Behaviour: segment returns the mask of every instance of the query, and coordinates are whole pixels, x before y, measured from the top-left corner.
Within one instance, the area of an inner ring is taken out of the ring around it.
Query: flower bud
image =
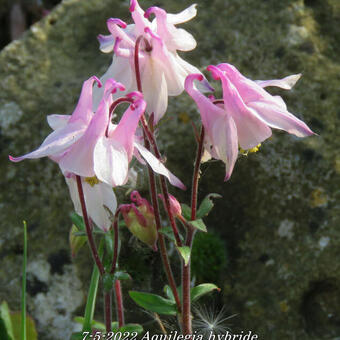
[[[173,195],[169,194],[170,212],[171,210],[172,216],[173,214],[176,218],[177,217],[182,215],[182,211],[180,203],[178,201]],[[161,194],[157,195],[161,198],[165,206],[166,206],[166,202],[164,196]]]
[[[125,222],[128,228],[134,236],[136,236],[139,240],[148,245],[153,249],[157,250],[156,242],[158,237],[154,214],[153,209],[149,202],[145,199],[141,197],[137,191],[133,191],[131,194],[131,199],[134,203],[122,205],[120,206],[120,210],[123,216]]]

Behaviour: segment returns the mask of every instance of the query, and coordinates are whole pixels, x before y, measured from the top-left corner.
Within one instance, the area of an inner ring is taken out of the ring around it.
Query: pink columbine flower
[[[112,93],[125,90],[125,87],[121,84],[112,79],[108,79],[105,84],[104,94],[97,110],[89,123],[85,132],[67,151],[58,161],[59,165],[63,172],[73,173],[83,177],[92,177],[96,176],[101,180],[102,180],[99,172],[98,176],[95,171],[97,165],[95,151],[96,146],[101,137],[105,134],[110,118],[109,112],[112,101]]]
[[[139,37],[143,37],[140,43],[139,56],[140,74],[144,98],[147,103],[147,113],[154,113],[154,119],[156,123],[162,118],[167,108],[168,96],[176,96],[182,93],[186,75],[193,73],[200,73],[198,69],[185,61],[177,55],[177,50],[184,51],[190,51],[196,47],[196,42],[192,35],[186,31],[175,26],[190,20],[196,15],[196,4],[177,14],[168,14],[163,9],[156,7],[151,7],[145,13],[141,8],[136,0],[131,0],[130,9],[134,24],[128,25],[120,19],[108,19],[107,25],[111,35],[107,36],[99,35],[100,48],[104,53],[114,52],[113,61],[110,67],[101,79],[103,81],[112,77],[124,84],[128,92],[137,90],[134,56],[136,41]],[[212,90],[205,80],[202,84],[202,89]],[[156,16],[151,23],[148,19],[152,13]]]
[[[226,165],[226,173],[225,180],[229,179],[233,170],[238,154],[239,145],[244,150],[252,149],[272,135],[271,128],[284,130],[299,137],[309,136],[314,134],[305,123],[288,112],[286,105],[280,96],[273,96],[263,89],[267,86],[276,86],[285,89],[291,89],[301,75],[293,75],[279,80],[253,81],[245,77],[232,65],[224,63],[217,66],[212,65],[207,68],[214,78],[221,81],[223,92],[223,100],[216,100],[206,97],[194,87],[194,80],[203,81],[201,74],[193,74],[186,77],[185,89],[195,101],[200,111],[202,122],[206,130],[205,145],[206,149],[213,158],[222,160]]]
[[[72,115],[50,115],[47,119],[49,124],[54,131],[49,135],[38,149],[21,157],[9,157],[12,161],[17,162],[27,158],[38,158],[47,156],[57,162],[62,170],[71,195],[75,210],[79,215],[83,215],[80,203],[75,174],[81,176],[81,179],[87,211],[90,218],[98,227],[105,231],[108,230],[111,224],[108,213],[104,207],[104,204],[114,215],[117,205],[116,198],[111,186],[99,180],[93,171],[93,150],[95,145],[94,141],[101,128],[98,124],[98,117],[108,112],[110,101],[111,92],[119,89],[124,90],[124,87],[120,84],[111,80],[106,83],[104,97],[95,115],[92,110],[92,88],[95,81],[101,86],[100,82],[96,77],[92,77],[84,82],[78,103]]]
[[[92,77],[84,83],[79,101],[75,110],[72,115],[53,115],[48,117],[48,122],[54,130],[45,140],[37,150],[20,157],[9,157],[12,161],[17,162],[27,158],[37,158],[48,156],[59,164],[67,182],[76,211],[81,215],[80,203],[77,194],[75,175],[80,176],[84,187],[84,194],[89,216],[103,231],[109,228],[109,217],[103,206],[107,206],[113,214],[116,207],[116,200],[111,187],[125,184],[128,178],[128,167],[133,155],[137,155],[149,163],[154,171],[167,177],[172,184],[185,189],[182,182],[168,170],[160,161],[136,141],[135,133],[140,117],[144,113],[146,104],[141,94],[137,92],[129,94],[125,97],[130,98],[132,102],[117,125],[111,123],[110,108],[112,101],[112,94],[119,90],[125,90],[124,86],[112,79],[108,79],[105,84],[104,94],[95,115],[92,110],[92,88],[95,81],[101,84],[96,77]]]
[[[25,155],[18,157],[9,156],[10,160],[14,162],[18,162],[24,159],[34,159],[48,156],[54,159],[59,158],[63,153],[83,136],[93,116],[92,105],[92,91],[94,82],[97,82],[99,87],[101,87],[101,83],[97,77],[93,76],[83,83],[82,89],[78,103],[72,115],[51,115],[47,116],[48,123],[54,131],[47,137],[38,149]]]
[[[97,137],[94,149],[94,172],[100,180],[114,187],[125,184],[128,179],[128,166],[134,154],[139,161],[143,163],[147,162],[155,172],[164,176],[168,179],[171,184],[185,190],[184,184],[164,166],[164,164],[159,160],[139,142],[138,138],[135,134],[141,114],[144,114],[146,104],[141,93],[137,92],[132,92],[126,96],[134,99],[134,101],[125,112],[117,125],[110,122],[108,116],[98,116],[98,119],[101,120],[100,126],[109,127],[107,133],[102,133]]]

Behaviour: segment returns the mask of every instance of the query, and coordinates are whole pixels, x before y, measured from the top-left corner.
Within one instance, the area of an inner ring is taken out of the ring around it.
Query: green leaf
[[[222,198],[222,196],[218,194],[214,193],[210,193],[204,198],[200,205],[198,210],[197,211],[196,217],[199,219],[205,216],[210,212],[214,205],[212,198]]]
[[[191,289],[191,300],[192,302],[197,300],[202,296],[216,289],[216,290],[220,291],[220,287],[219,289],[215,284],[208,283],[204,283],[206,284],[201,284]]]
[[[94,320],[91,321],[91,326],[87,330],[83,330],[83,332],[86,331],[90,331],[96,329],[96,330],[105,332],[106,330],[105,324],[101,322]],[[83,324],[85,320],[84,317],[80,317],[78,316],[73,319],[76,323]],[[112,322],[111,326],[113,331],[115,332],[118,331],[118,322]]]
[[[113,274],[108,273],[104,273],[103,278],[103,283],[104,291],[109,292],[113,287],[115,279]]]
[[[158,232],[162,233],[164,235],[168,238],[175,243],[176,241],[171,227],[163,227],[159,229]]]
[[[72,257],[75,257],[78,252],[86,242],[87,241],[87,237],[85,236],[78,236],[74,235],[79,232],[76,231],[78,230],[76,226],[73,224],[70,231],[69,236],[69,240],[71,251]]]
[[[207,232],[207,228],[205,224],[202,219],[197,219],[193,221],[188,221],[189,224],[195,228],[201,231],[206,232]]]
[[[131,277],[127,272],[123,271],[115,271],[114,275],[114,279],[117,280],[131,280]]]
[[[22,340],[26,340],[27,338],[27,327],[26,323],[27,319],[26,314],[26,280],[27,258],[27,225],[26,221],[23,221],[24,231],[24,238],[23,255],[23,259],[22,280],[22,284],[21,305],[21,328],[20,326],[21,332],[20,336],[21,335],[20,339]],[[15,331],[16,327],[14,327]]]
[[[131,324],[127,324],[120,328],[119,327],[119,331],[123,333],[126,332],[130,333],[135,332],[138,334],[142,333],[143,331],[143,327],[141,325],[137,324],[129,323]]]
[[[5,339],[14,340],[14,338],[13,329],[11,320],[10,311],[7,302],[4,301],[0,306],[0,318],[2,325],[2,327],[0,324],[0,335],[5,337],[3,338]]]
[[[175,302],[175,300],[171,287],[169,285],[165,285],[163,289],[163,290],[165,294],[170,300]]]
[[[148,293],[133,291],[129,291],[129,296],[133,299],[135,303],[147,310],[160,314],[167,315],[176,315],[177,313],[176,306],[175,302],[164,298],[158,295]]]
[[[92,230],[93,235],[94,234],[104,235],[107,234],[103,231],[97,228],[96,228]],[[87,234],[86,231],[78,231],[73,233],[74,236],[86,236],[87,238]]]
[[[83,332],[74,332],[76,333],[72,333],[70,339],[71,340],[83,340],[83,339],[85,335]]]
[[[119,221],[118,226],[121,227],[126,227],[126,224],[124,220],[123,219]]]
[[[186,267],[188,263],[190,258],[191,251],[190,247],[186,246],[181,246],[183,247],[177,247],[178,250],[180,254],[184,260],[185,265]]]
[[[10,338],[7,332],[6,327],[3,320],[2,320],[0,316],[0,339],[5,340],[12,340],[14,339]]]
[[[73,211],[70,216],[73,223],[77,228],[80,231],[85,231],[85,225],[83,219],[83,217],[79,215],[74,212]]]
[[[162,233],[164,235],[169,239],[175,243],[176,243],[175,237],[174,236],[173,231],[171,227],[163,227],[159,229],[158,232]],[[179,232],[179,236],[182,241],[183,241],[183,237]]]
[[[110,258],[111,262],[113,257],[114,243],[114,236],[112,232],[113,231],[107,231],[104,236],[105,244],[105,248],[107,255]]]
[[[182,214],[182,215],[186,220],[190,221],[191,219],[191,208],[186,204],[181,204]]]
[[[14,339],[16,340],[23,339],[21,334],[21,330],[22,318],[21,312],[14,312],[16,313],[11,313],[11,320],[13,327]],[[38,337],[34,321],[30,316],[26,316],[26,339],[31,340],[36,340],[39,338]]]
[[[105,253],[103,261],[103,266],[104,264],[105,271],[109,272],[111,269],[113,256],[114,248],[114,237],[113,230],[108,230],[104,235],[105,249]]]

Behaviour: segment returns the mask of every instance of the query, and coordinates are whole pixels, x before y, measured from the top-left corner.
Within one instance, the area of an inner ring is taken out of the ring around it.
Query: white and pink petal
[[[249,107],[256,111],[257,116],[265,123],[269,126],[273,128],[284,130],[299,137],[304,137],[309,136],[315,133],[302,121],[286,110],[281,107],[273,105],[272,106],[272,102],[258,101],[256,102],[247,103]]]
[[[301,78],[302,74],[294,74],[281,79],[267,80],[256,80],[255,82],[262,87],[266,87],[273,86],[288,90],[292,89],[292,88],[300,78]]]
[[[97,140],[94,150],[94,171],[98,179],[109,185],[113,187],[125,184],[128,178],[128,166],[129,162],[127,153],[124,147],[116,141],[112,139],[103,136]]]
[[[24,159],[34,159],[43,157],[56,155],[60,154],[64,152],[81,138],[85,132],[86,126],[80,121],[73,123],[69,123],[66,127],[56,130],[49,135],[44,141],[38,149],[25,155],[19,157],[15,157],[9,156],[10,160],[14,162],[18,162]]]
[[[141,155],[150,166],[153,170],[155,172],[166,177],[172,185],[173,185],[184,190],[186,189],[185,185],[174,175],[168,170],[160,160],[156,158],[153,154],[140,144],[138,143],[134,143],[135,148],[138,150]]]

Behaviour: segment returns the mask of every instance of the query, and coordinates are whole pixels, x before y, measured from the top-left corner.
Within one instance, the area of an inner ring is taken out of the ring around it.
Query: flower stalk
[[[200,173],[199,175],[200,170],[200,166],[203,153],[203,147],[205,131],[203,125],[201,128],[201,132],[199,141],[198,146],[195,163],[193,178],[192,185],[191,206],[191,220],[195,220],[196,218],[197,206],[197,200],[198,184]]]
[[[86,207],[83,189],[80,176],[76,175],[76,179],[79,197],[81,205],[82,211],[83,216],[86,229],[87,239],[88,237],[88,243],[94,260],[98,268],[99,272],[101,276],[104,274],[104,267],[100,259],[95,242],[93,237],[92,230],[91,226],[90,225]]]
[[[124,318],[124,314],[123,299],[122,293],[120,280],[116,280],[115,283],[115,292],[116,304],[117,316],[119,328],[124,326],[125,322]]]
[[[186,266],[183,259],[182,262],[182,291],[183,289],[182,298],[182,325],[184,334],[192,334],[191,313],[190,288],[191,276],[191,257]],[[204,133],[204,128],[202,125],[200,137],[197,150],[192,183],[191,208],[191,220],[196,220],[197,204],[197,198],[200,166],[203,153]],[[187,233],[185,245],[189,247],[191,252],[193,240],[194,239],[195,229],[186,223],[187,229]]]
[[[174,296],[178,310],[181,311],[181,304],[174,277],[171,267],[167,252],[165,240],[163,233],[158,233],[158,239],[159,247],[163,265],[169,284]],[[155,178],[155,174],[152,169],[150,165],[148,165],[149,188],[151,196],[152,205],[154,210],[156,226],[158,231],[161,227],[160,215],[158,202],[157,197],[157,191]],[[137,86],[137,90],[142,93],[142,85],[140,73],[139,62],[139,52],[140,44],[144,36],[139,36],[136,41],[135,45],[134,56],[134,61],[135,71]],[[152,134],[148,128],[146,120],[144,115],[142,115],[140,120],[142,124],[143,128],[144,142],[146,149],[150,150],[150,141],[155,141],[151,136]],[[151,47],[147,46],[147,48],[151,49]]]

